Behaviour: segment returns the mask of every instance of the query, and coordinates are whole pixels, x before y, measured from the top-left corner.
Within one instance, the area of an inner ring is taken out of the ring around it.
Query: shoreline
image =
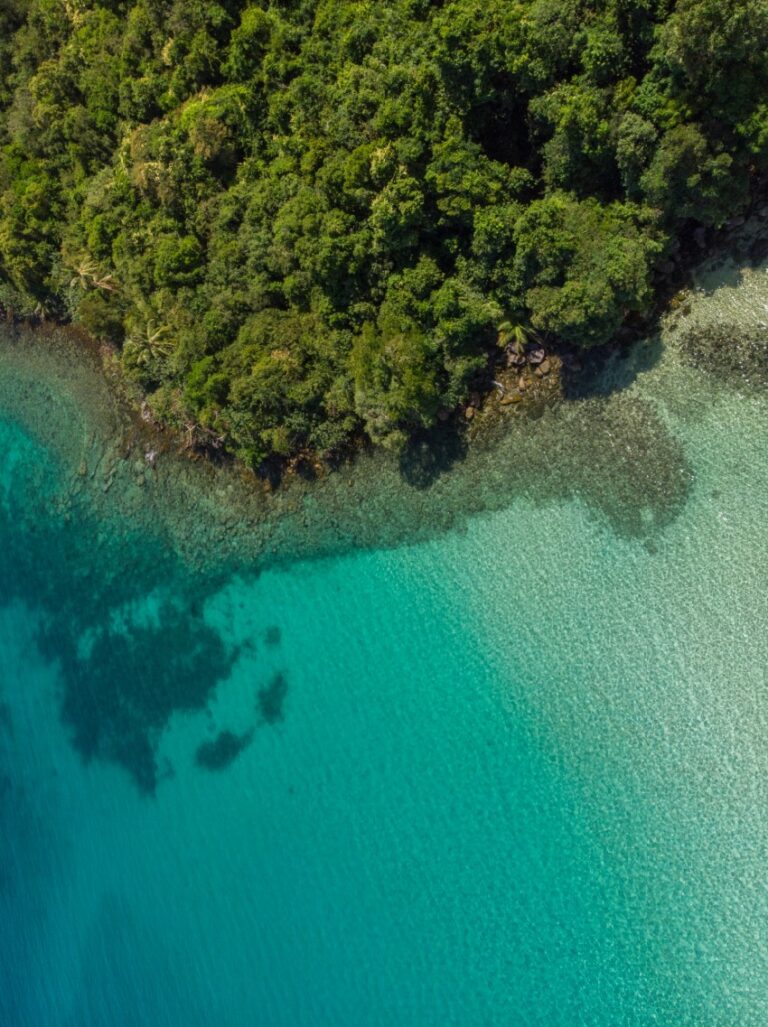
[[[651,404],[626,387],[661,358],[658,338],[664,322],[688,304],[677,285],[655,333],[619,340],[607,349],[589,354],[581,370],[561,366],[562,356],[549,353],[550,373],[537,377],[533,368],[525,372],[536,384],[519,403],[506,403],[495,387],[470,419],[455,418],[414,439],[399,457],[368,447],[333,468],[295,470],[275,488],[231,459],[213,460],[187,452],[171,429],[148,422],[125,391],[125,381],[114,365],[114,352],[71,327],[0,324],[0,408],[58,456],[63,470],[54,516],[118,519],[133,530],[161,536],[191,567],[260,569],[271,564],[334,554],[358,548],[389,547],[422,541],[464,526],[472,516],[502,508],[519,495],[543,502],[579,497],[618,533],[646,541],[675,516],[690,487],[686,456]],[[748,246],[768,235],[765,219],[739,227],[739,241]],[[729,260],[722,247],[703,264]],[[692,284],[696,268],[685,269]]]
[[[431,428],[414,430],[409,445],[450,432],[464,435],[469,446],[485,431],[488,421],[504,415],[540,416],[544,407],[589,393],[588,377],[600,373],[600,366],[656,332],[665,316],[674,311],[693,284],[698,266],[731,258],[754,262],[768,258],[768,204],[763,183],[757,183],[745,212],[730,219],[722,228],[692,227],[670,245],[669,259],[657,272],[653,303],[649,310],[628,319],[609,342],[599,347],[577,349],[550,339],[527,343],[518,358],[489,352],[489,362],[484,376],[476,381],[465,402],[446,412]],[[379,449],[363,434],[352,436],[345,447],[326,456],[307,449],[290,458],[269,457],[259,469],[249,468],[228,451],[185,439],[178,428],[153,417],[139,386],[128,378],[119,364],[119,350],[114,344],[97,340],[78,324],[20,318],[0,307],[0,315],[11,329],[70,335],[79,348],[97,362],[128,419],[133,420],[137,437],[143,437],[151,450],[228,468],[253,487],[268,493],[296,480],[306,483],[336,472],[342,466],[353,466],[360,457]]]

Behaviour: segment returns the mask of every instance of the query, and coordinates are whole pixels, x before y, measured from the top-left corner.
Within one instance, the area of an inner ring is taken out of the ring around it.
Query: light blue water
[[[693,475],[689,498],[674,521],[643,540],[623,537],[577,498],[543,503],[521,496],[502,510],[422,545],[369,551],[203,582],[149,538],[113,537],[99,521],[58,518],[50,501],[57,469],[18,424],[0,422],[0,595],[0,1024],[15,1025],[287,1025],[750,1025],[768,1023],[768,598],[768,400],[758,391],[718,390],[667,358],[631,386],[651,399],[685,450]]]

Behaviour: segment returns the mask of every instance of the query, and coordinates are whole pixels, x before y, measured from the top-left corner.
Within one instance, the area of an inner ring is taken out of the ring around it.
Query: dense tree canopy
[[[254,466],[271,454],[332,450],[359,429],[390,445],[460,402],[496,343],[500,324],[520,326],[587,347],[608,340],[628,313],[649,305],[653,270],[684,223],[719,224],[744,203],[751,175],[768,170],[768,0],[260,0],[0,0],[0,303],[9,310],[71,319],[119,345],[126,370],[142,385],[157,416],[201,426]]]

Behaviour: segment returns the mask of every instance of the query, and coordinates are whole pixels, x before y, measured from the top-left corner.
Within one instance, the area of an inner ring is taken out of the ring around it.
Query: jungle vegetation
[[[8,311],[72,321],[118,347],[125,370],[142,388],[156,416],[213,438],[254,467],[271,455],[333,451],[362,431],[375,442],[398,447],[410,433],[461,403],[498,343],[535,334],[586,348],[609,340],[627,317],[652,303],[654,271],[667,258],[672,241],[693,225],[717,226],[745,205],[752,180],[768,170],[768,0],[192,0],[0,0],[0,305]]]

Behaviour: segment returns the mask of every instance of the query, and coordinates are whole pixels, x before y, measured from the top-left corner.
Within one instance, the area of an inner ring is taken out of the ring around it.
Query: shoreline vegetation
[[[613,531],[649,546],[685,504],[693,481],[685,451],[652,400],[672,374],[687,402],[711,404],[720,388],[760,381],[766,346],[756,321],[756,334],[733,324],[712,325],[697,314],[707,293],[714,289],[712,274],[738,282],[766,249],[768,208],[744,224],[716,236],[693,276],[692,288],[673,296],[659,325],[638,340],[631,335],[587,355],[580,370],[572,364],[562,374],[553,356],[549,373],[536,376],[536,363],[501,371],[511,390],[523,375],[535,383],[519,403],[503,403],[509,392],[492,389],[471,418],[456,418],[411,441],[399,455],[371,445],[336,465],[332,473],[299,465],[275,488],[233,459],[210,460],[191,452],[173,428],[143,419],[113,349],[70,327],[0,322],[0,409],[52,454],[60,470],[56,487],[38,490],[47,515],[60,523],[90,519],[93,539],[137,533],[164,539],[187,565],[216,574],[243,568],[248,574],[276,563],[429,540],[448,530],[462,529],[474,515],[505,508],[516,497],[539,503],[579,498]],[[649,388],[630,389],[638,375],[654,372]],[[29,507],[30,531],[42,512]]]
[[[112,383],[131,394],[148,425],[166,425],[189,451],[232,456],[272,485],[283,475],[308,480],[370,445],[394,453],[402,464],[423,447],[457,451],[521,409],[535,414],[558,398],[581,392],[579,368],[645,334],[690,265],[762,209],[768,145],[768,7],[762,0],[682,0],[673,7],[661,0],[532,2],[387,0],[374,6],[352,2],[192,3],[188,0],[130,0],[116,4],[5,0],[0,9],[0,304],[12,319],[74,324],[101,346]]]

